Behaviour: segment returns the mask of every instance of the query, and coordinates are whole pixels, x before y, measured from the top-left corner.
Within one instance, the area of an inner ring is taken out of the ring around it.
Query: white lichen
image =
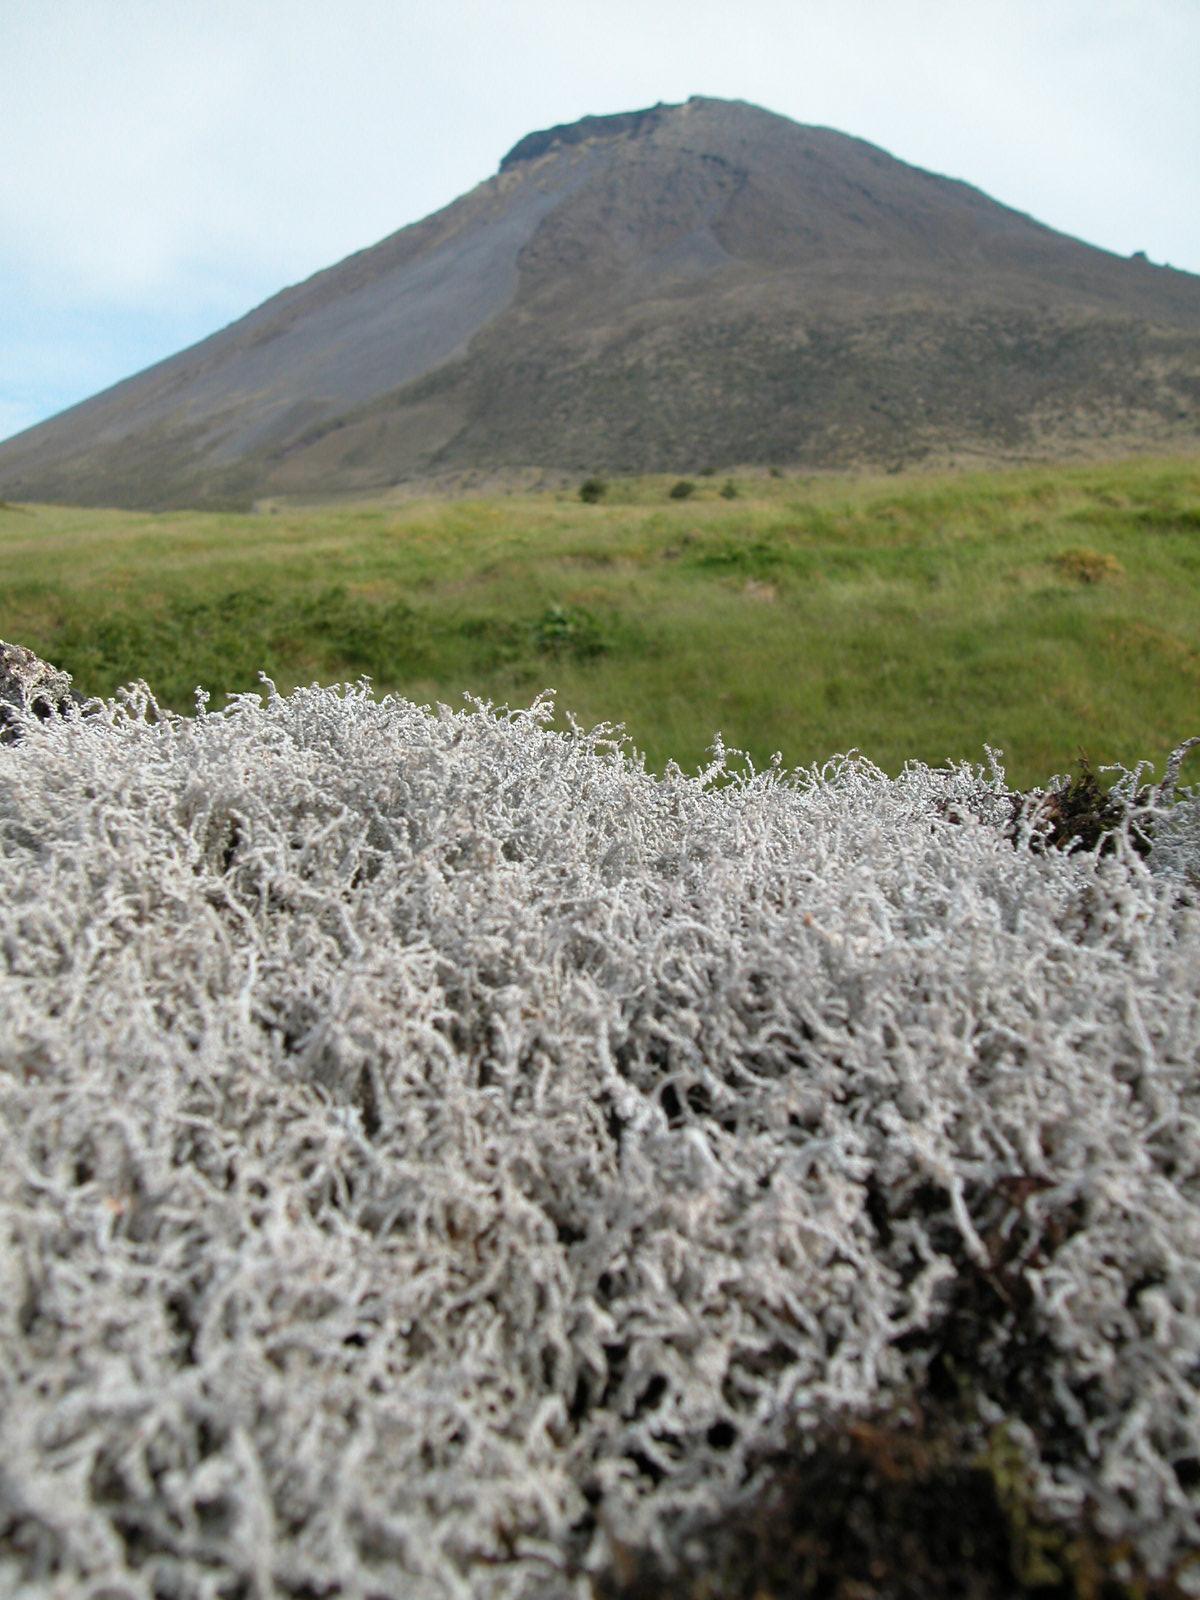
[[[0,1591],[22,1595],[503,1597],[585,1591],[612,1543],[665,1550],[674,1527],[722,1511],[756,1448],[832,1413],[868,1411],[920,1381],[975,1278],[1023,1284],[1041,1361],[1024,1415],[1003,1317],[977,1341],[973,1379],[983,1411],[1054,1447],[1032,1465],[1045,1507],[1067,1515],[1088,1504],[1157,1571],[1200,1542],[1200,806],[1182,790],[1150,855],[1037,852],[1014,842],[999,769],[910,767],[896,780],[856,756],[798,773],[737,767],[720,747],[704,775],[649,775],[612,730],[553,732],[547,699],[524,711],[425,709],[357,687],[238,697],[225,712],[162,720],[144,691],[28,728],[0,753]]]

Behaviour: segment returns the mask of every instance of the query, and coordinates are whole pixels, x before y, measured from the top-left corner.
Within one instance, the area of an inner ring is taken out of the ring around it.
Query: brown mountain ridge
[[[982,460],[1134,448],[1194,448],[1200,433],[1200,278],[1087,246],[1000,204],[968,185],[909,166],[866,142],[739,103],[693,97],[687,103],[583,120],[526,136],[502,161],[498,173],[444,209],[276,296],[217,334],[0,445],[0,498],[151,507],[241,505],[263,496],[360,494],[464,469],[544,468],[612,473],[774,463],[813,468],[912,462],[966,454]]]

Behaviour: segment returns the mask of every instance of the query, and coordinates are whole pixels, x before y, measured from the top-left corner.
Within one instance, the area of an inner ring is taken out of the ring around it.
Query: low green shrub
[[[607,647],[596,619],[585,609],[555,604],[547,608],[533,624],[532,634],[535,648],[544,653],[587,660],[603,653]]]

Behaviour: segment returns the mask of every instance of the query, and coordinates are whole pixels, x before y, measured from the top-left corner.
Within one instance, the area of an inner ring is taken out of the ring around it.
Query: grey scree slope
[[[751,1449],[826,1415],[864,1413],[922,1378],[965,1276],[984,1267],[1005,1179],[1035,1178],[1026,1208],[1054,1243],[1021,1264],[1043,1352],[1025,1390],[1006,1358],[1007,1323],[980,1332],[974,1373],[985,1421],[1010,1416],[1047,1508],[1069,1518],[1087,1501],[1160,1572],[1200,1538],[1200,1076],[1200,803],[1186,790],[1149,857],[1042,854],[1013,846],[999,771],[912,767],[895,781],[853,756],[807,773],[720,774],[650,776],[606,730],[554,732],[545,700],[526,711],[424,709],[358,688],[239,698],[223,713],[160,719],[145,692],[28,727],[0,760],[0,1592],[23,1596],[581,1596],[617,1541],[660,1550],[734,1500]]]

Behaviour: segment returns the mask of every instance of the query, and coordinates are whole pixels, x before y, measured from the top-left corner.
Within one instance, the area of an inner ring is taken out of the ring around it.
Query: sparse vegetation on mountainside
[[[652,765],[699,763],[716,729],[763,762],[778,748],[788,762],[808,762],[853,745],[893,772],[907,759],[973,758],[985,742],[1003,748],[1014,780],[1026,785],[1068,765],[1081,747],[1097,765],[1170,748],[1193,723],[1200,694],[1200,464],[1193,460],[929,477],[854,479],[740,475],[738,498],[724,499],[720,478],[702,478],[686,502],[664,498],[673,479],[613,480],[601,503],[581,507],[575,490],[486,500],[282,509],[276,514],[151,514],[40,507],[0,512],[5,561],[0,636],[23,641],[72,672],[84,691],[103,693],[143,676],[173,708],[190,711],[198,683],[219,695],[256,686],[263,669],[281,686],[370,675],[379,689],[458,704],[463,691],[519,703],[549,683],[581,719],[623,721]]]

